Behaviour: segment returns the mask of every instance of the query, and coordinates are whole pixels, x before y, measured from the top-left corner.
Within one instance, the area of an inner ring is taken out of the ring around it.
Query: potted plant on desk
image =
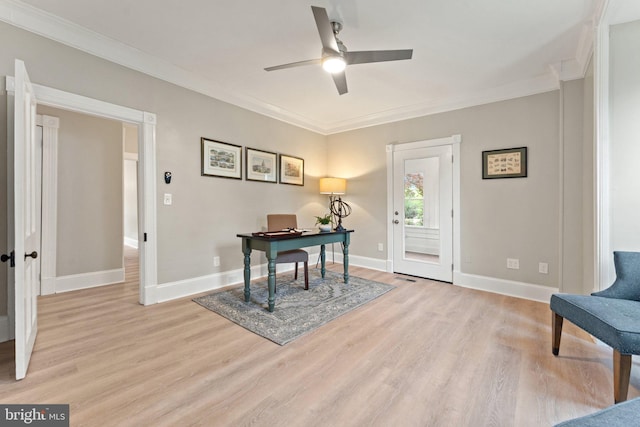
[[[319,228],[321,232],[326,232],[331,231],[331,214],[327,214],[323,216],[316,216],[316,225],[319,225]]]

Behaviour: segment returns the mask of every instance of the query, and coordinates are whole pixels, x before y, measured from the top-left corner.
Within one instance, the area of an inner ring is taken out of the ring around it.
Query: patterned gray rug
[[[309,290],[305,291],[303,275],[299,274],[298,282],[293,280],[293,274],[284,273],[277,276],[277,292],[274,312],[268,312],[268,291],[266,278],[251,284],[251,302],[244,303],[244,286],[216,292],[193,300],[204,307],[221,315],[243,327],[278,344],[283,345],[376,298],[393,289],[394,286],[351,276],[348,285],[344,284],[342,274],[326,271],[325,279],[321,279],[319,270],[309,269]]]

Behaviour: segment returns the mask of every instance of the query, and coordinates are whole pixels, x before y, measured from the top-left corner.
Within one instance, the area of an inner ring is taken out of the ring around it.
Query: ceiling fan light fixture
[[[346,67],[346,63],[344,59],[340,56],[328,56],[323,59],[322,64],[324,70],[332,74],[341,73]]]

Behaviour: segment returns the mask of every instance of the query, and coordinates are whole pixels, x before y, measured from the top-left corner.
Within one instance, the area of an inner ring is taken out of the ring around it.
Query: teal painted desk
[[[305,232],[300,235],[272,236],[256,236],[250,233],[236,235],[242,239],[242,251],[244,255],[244,292],[245,302],[250,302],[250,285],[251,275],[250,257],[252,250],[259,250],[265,252],[268,262],[268,288],[269,292],[268,303],[269,311],[273,312],[275,305],[275,274],[276,266],[275,262],[278,252],[320,245],[321,275],[325,278],[325,245],[329,243],[343,243],[343,250],[344,282],[348,283],[349,279],[348,268],[349,264],[348,255],[348,249],[350,241],[350,235],[354,230],[322,232],[317,231]]]

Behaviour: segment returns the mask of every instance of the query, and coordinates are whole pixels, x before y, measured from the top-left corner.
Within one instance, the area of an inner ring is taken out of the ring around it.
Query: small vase
[[[319,227],[320,231],[323,232],[327,232],[331,231],[331,225],[329,224],[320,224]]]

